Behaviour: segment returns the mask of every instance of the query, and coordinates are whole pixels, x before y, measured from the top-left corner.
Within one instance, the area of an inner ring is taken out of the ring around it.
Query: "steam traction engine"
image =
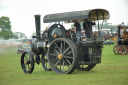
[[[116,44],[113,48],[113,52],[118,55],[118,54],[121,55],[127,55],[128,53],[128,26],[124,26],[120,25],[118,27],[118,33],[117,46]]]
[[[87,20],[92,21],[92,18],[94,18],[99,21],[100,20],[109,19],[109,13],[107,10],[101,9],[94,9],[92,10],[78,11],[74,12],[70,12],[54,14],[46,15],[43,19],[44,23],[47,23],[56,22],[56,23],[50,26],[50,28],[43,33],[41,37],[40,32],[40,15],[35,15],[36,29],[36,36],[33,36],[33,38],[36,38],[36,41],[32,42],[32,46],[31,47],[32,51],[26,51],[22,54],[21,59],[21,64],[22,68],[25,73],[32,73],[34,68],[34,63],[35,61],[38,65],[41,62],[44,69],[48,71],[49,71],[53,70],[55,73],[60,74],[68,74],[72,73],[75,69],[79,71],[88,71],[95,67],[97,65],[95,64],[101,63],[101,61],[102,49],[103,41],[100,30],[99,28],[99,35],[94,35],[87,39],[83,41],[82,39],[79,43],[76,38],[70,30],[66,30],[62,23],[61,25],[60,22],[63,21],[66,23],[72,23],[72,20],[76,20],[79,22],[83,22],[84,19],[89,19]]]

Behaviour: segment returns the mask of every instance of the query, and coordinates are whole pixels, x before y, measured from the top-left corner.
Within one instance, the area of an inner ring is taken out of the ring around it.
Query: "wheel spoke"
[[[60,53],[55,49],[55,51],[58,55]]]
[[[57,59],[51,59],[54,61],[60,60],[56,58]]]
[[[64,58],[63,60],[63,72],[64,70]]]
[[[65,49],[65,43],[64,41],[63,52]]]
[[[57,56],[57,54],[51,54],[49,55],[56,56]]]
[[[65,61],[64,59],[64,62],[68,68],[69,68],[69,67]]]
[[[60,71],[61,69],[61,60],[60,62]]]
[[[56,66],[60,61],[59,59],[54,66]]]
[[[62,53],[62,41],[61,44],[61,49],[60,53]]]
[[[72,53],[72,51],[71,51],[66,54],[64,55],[68,55]]]
[[[25,57],[24,59],[24,63],[26,61]]]
[[[64,54],[70,49],[70,45],[63,53]]]
[[[46,65],[47,68],[47,62],[45,63]]]
[[[26,55],[25,54],[26,60],[28,60]]]
[[[64,56],[64,58],[69,58],[73,59],[73,57],[69,56]]]
[[[24,64],[25,70],[27,66],[27,65],[28,64]]]
[[[59,51],[60,51],[60,50],[56,43],[55,44],[55,45]]]
[[[25,69],[28,70],[28,65],[26,63]]]
[[[28,65],[28,72],[29,70],[29,63]]]
[[[71,63],[66,59],[66,60],[71,66]]]
[[[50,64],[48,62],[49,67],[50,69]]]

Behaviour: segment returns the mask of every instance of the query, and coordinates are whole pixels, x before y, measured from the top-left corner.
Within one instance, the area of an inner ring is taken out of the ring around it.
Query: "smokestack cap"
[[[33,15],[36,17],[40,17],[42,15]]]

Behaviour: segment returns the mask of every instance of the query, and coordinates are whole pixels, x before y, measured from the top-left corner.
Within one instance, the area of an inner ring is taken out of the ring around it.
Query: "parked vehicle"
[[[113,48],[113,52],[118,55],[118,54],[121,55],[127,55],[128,53],[128,26],[124,26],[120,25],[118,27],[118,32],[117,36],[118,34],[117,45],[116,44]]]

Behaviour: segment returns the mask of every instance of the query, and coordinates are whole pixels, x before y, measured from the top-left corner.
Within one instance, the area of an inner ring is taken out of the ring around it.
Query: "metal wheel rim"
[[[118,49],[117,51],[118,45],[115,45],[113,49],[113,52],[116,54],[118,54]]]
[[[48,57],[49,63],[53,71],[58,74],[66,74],[70,73],[74,71],[77,65],[76,62],[77,64],[77,59],[74,48],[71,42],[68,41],[68,39],[59,38],[55,40],[51,43],[51,44],[49,48],[48,55]],[[63,58],[62,59],[60,58],[61,59],[58,58],[59,54],[62,54]]]
[[[95,64],[91,64],[93,65],[78,65],[78,68],[77,66],[76,70],[81,71],[88,71],[92,69],[97,65]]]
[[[48,55],[45,55],[43,59],[42,57],[43,63],[42,61],[42,65],[44,69],[44,70],[48,71],[52,71],[52,70],[49,64],[47,57],[46,56]]]
[[[127,53],[127,47],[124,45],[120,45],[118,48],[118,53],[121,55],[126,55]]]
[[[31,53],[29,52],[24,52],[21,57],[21,64],[22,70],[26,73],[32,73],[34,68],[34,59]],[[27,62],[29,63],[26,63]]]

